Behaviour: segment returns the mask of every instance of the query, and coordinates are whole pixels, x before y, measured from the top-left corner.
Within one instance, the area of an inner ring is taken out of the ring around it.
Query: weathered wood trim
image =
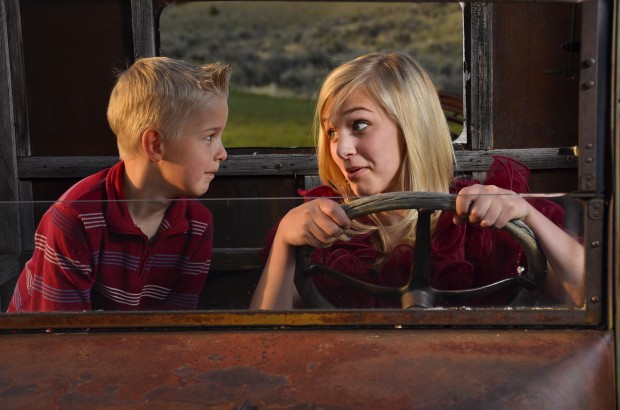
[[[42,178],[82,178],[95,173],[101,170],[111,166],[119,161],[119,158],[114,156],[70,156],[66,157],[24,157],[18,158],[18,162],[19,179],[26,180]]]
[[[259,250],[262,248],[213,248],[212,253],[212,259],[211,270],[216,271],[229,271],[252,270],[262,270],[263,265],[262,264],[259,255]]]
[[[12,254],[8,255],[0,255],[0,285],[2,285],[10,280],[14,278],[19,274],[20,270],[20,258],[19,254]],[[14,273],[17,272],[17,274]]]
[[[264,176],[291,175],[317,175],[316,159],[314,154],[276,154],[236,155],[228,155],[227,160],[221,165],[217,175],[224,176],[237,176],[260,175]],[[494,155],[507,156],[520,161],[532,169],[554,169],[575,168],[577,164],[576,157],[561,152],[570,152],[572,148],[557,147],[558,148],[505,149],[482,151],[456,151],[457,171],[463,172],[486,171],[490,165]],[[95,157],[74,156],[70,157],[18,157],[18,168],[20,181],[43,178],[81,178],[90,175],[114,164],[118,161],[118,157],[107,156]]]
[[[21,65],[21,48],[17,49],[21,44],[21,38],[19,18],[19,5],[17,0],[0,0],[0,177],[0,201],[19,201],[19,185],[17,165],[18,140],[23,129],[22,118],[19,111],[24,107],[17,107],[17,103],[22,101],[20,93],[21,78],[18,74],[18,69]],[[0,285],[19,274],[19,257],[21,244],[20,219],[17,206],[9,204],[0,207],[0,272]]]
[[[14,18],[11,13],[13,6],[14,0],[0,0],[0,102],[0,138],[1,142],[0,147],[0,182],[0,200],[7,200],[12,201],[18,199],[17,182],[17,158],[15,118],[12,88],[13,83],[11,66],[10,31],[11,22]]]
[[[467,28],[470,33],[470,40],[469,47],[466,47],[466,71],[469,70],[469,76],[466,75],[466,87],[469,91],[466,101],[468,135],[473,150],[488,150],[493,148],[493,84],[492,53],[493,45],[492,22],[493,3],[472,3],[466,6],[468,17],[464,20],[470,22]]]
[[[580,49],[581,65],[579,73],[580,90],[579,101],[579,145],[581,154],[579,164],[579,191],[585,193],[602,193],[604,186],[603,160],[606,134],[605,110],[603,108],[607,103],[607,91],[610,87],[607,78],[608,73],[605,72],[610,63],[603,49],[612,45],[606,44],[603,33],[609,28],[608,11],[604,9],[603,2],[592,2],[582,5]]]
[[[512,158],[521,162],[533,170],[577,168],[577,157],[571,154],[565,154],[571,152],[572,148],[557,147],[555,148],[508,149],[501,149],[481,151],[456,151],[457,167],[456,172],[466,172],[487,171],[493,160],[493,156],[504,156]]]
[[[145,57],[156,56],[155,39],[155,22],[153,10],[153,4],[152,0],[131,0],[132,25],[134,54],[134,59]]]
[[[13,114],[13,124],[15,132],[16,144],[16,150],[19,156],[30,155],[30,146],[28,128],[28,113],[26,101],[25,75],[21,27],[21,18],[18,0],[6,0],[7,10],[7,20],[8,58],[11,84],[10,89]]]
[[[22,252],[27,251],[33,252],[34,248],[34,236],[36,228],[36,223],[39,223],[35,219],[34,212],[34,208],[32,204],[33,199],[32,186],[32,181],[23,181],[19,180],[19,199],[21,203],[19,207],[19,216],[21,236],[21,248]]]

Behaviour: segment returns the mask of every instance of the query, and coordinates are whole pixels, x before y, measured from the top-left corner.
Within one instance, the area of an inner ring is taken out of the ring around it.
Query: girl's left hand
[[[456,214],[452,221],[456,224],[461,224],[468,221],[472,223],[478,224],[482,227],[491,227],[501,229],[510,221],[516,219],[525,220],[529,214],[531,206],[526,200],[509,190],[505,190],[493,185],[482,185],[478,184],[461,189],[458,193],[456,201]]]

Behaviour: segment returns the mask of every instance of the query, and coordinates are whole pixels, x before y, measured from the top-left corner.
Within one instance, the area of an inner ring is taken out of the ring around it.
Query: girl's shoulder
[[[484,181],[480,181],[475,179],[464,177],[456,177],[450,189],[450,193],[457,193],[461,189],[475,184],[494,185],[500,188],[510,190],[516,193],[525,193],[529,192],[529,188],[528,183],[530,175],[530,170],[526,165],[515,159],[503,156],[492,156],[493,160],[486,174]]]

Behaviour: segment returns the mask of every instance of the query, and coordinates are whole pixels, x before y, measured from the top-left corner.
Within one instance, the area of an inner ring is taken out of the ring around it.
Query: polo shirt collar
[[[106,189],[107,203],[103,204],[106,222],[110,230],[121,233],[131,233],[140,234],[141,232],[135,225],[128,209],[123,189],[124,162],[120,161],[110,169],[106,177],[105,185]],[[188,231],[190,227],[186,216],[187,210],[187,200],[192,200],[187,198],[178,198],[173,200],[166,211],[157,235],[163,234],[168,235]]]

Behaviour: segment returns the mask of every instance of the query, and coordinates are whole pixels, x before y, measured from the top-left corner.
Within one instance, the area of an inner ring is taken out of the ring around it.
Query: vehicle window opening
[[[231,114],[226,134],[228,147],[313,147],[312,122],[315,95],[324,76],[341,62],[372,51],[402,50],[415,55],[431,74],[441,96],[454,140],[460,136],[463,128],[463,69],[462,10],[458,3],[357,3],[355,7],[346,3],[216,2],[173,3],[164,9],[159,20],[160,54],[199,63],[218,60],[231,64],[233,68],[230,100]]]

